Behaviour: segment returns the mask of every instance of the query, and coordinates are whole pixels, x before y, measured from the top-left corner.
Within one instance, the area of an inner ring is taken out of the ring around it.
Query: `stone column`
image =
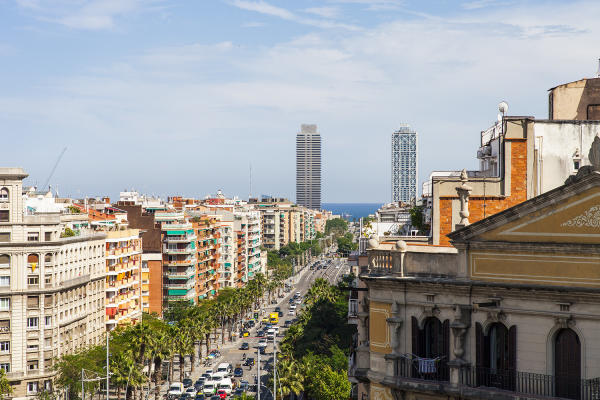
[[[450,383],[454,386],[458,386],[460,383],[462,373],[469,364],[465,359],[466,339],[466,335],[471,324],[471,306],[467,305],[454,305],[454,320],[449,324],[452,331],[453,343],[453,350],[452,358],[448,364],[450,371]]]
[[[395,373],[394,368],[395,361],[401,355],[401,342],[400,338],[403,321],[400,317],[401,313],[400,306],[397,302],[393,302],[391,309],[391,317],[387,318],[386,321],[388,326],[390,337],[390,345],[392,349],[392,353],[385,356],[386,364],[386,377],[394,377]]]
[[[405,270],[404,266],[404,262],[405,254],[407,250],[407,245],[405,241],[399,240],[395,245],[395,249],[391,251],[392,257],[392,271],[395,275],[404,276]]]

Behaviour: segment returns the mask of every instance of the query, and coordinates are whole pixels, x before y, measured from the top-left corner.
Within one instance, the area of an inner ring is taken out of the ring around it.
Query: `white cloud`
[[[294,22],[301,24],[313,26],[325,29],[342,29],[352,31],[360,30],[361,28],[355,25],[337,22],[329,19],[324,19],[304,18],[286,9],[272,5],[262,0],[257,1],[239,0],[235,0],[230,3],[236,7],[244,10],[256,12]]]
[[[246,22],[242,24],[242,27],[247,28],[256,28],[265,26],[265,24],[261,22],[253,21],[249,21],[251,22]]]
[[[25,11],[31,13],[37,18],[44,21],[59,24],[73,29],[86,30],[106,30],[115,28],[117,19],[148,9],[153,9],[154,5],[158,0],[95,0],[84,2],[64,0],[17,0],[17,4]]]
[[[308,8],[304,10],[305,12],[316,15],[322,17],[332,19],[337,18],[340,16],[340,12],[339,8],[335,7],[311,7],[313,8]]]
[[[397,18],[374,28],[334,35],[320,29],[292,39],[280,39],[275,45],[239,46],[233,41],[191,43],[150,49],[79,75],[49,82],[46,91],[31,97],[0,94],[1,121],[14,121],[15,135],[21,135],[23,125],[45,133],[49,140],[82,146],[80,153],[89,155],[89,144],[82,137],[103,139],[93,141],[95,154],[115,155],[115,142],[132,151],[117,162],[104,162],[102,172],[97,164],[83,160],[78,168],[91,186],[110,175],[121,188],[139,180],[143,164],[148,183],[159,182],[165,190],[179,191],[190,186],[203,193],[221,187],[229,193],[245,194],[248,162],[252,160],[256,193],[282,194],[293,198],[293,135],[302,122],[317,122],[324,139],[324,197],[331,201],[371,201],[388,199],[389,135],[402,122],[408,122],[419,132],[421,180],[433,169],[474,167],[479,133],[495,120],[498,100],[506,99],[513,113],[546,117],[547,87],[594,74],[596,67],[593,54],[600,32],[595,16],[600,14],[600,4],[583,2],[575,5],[525,5],[480,10],[476,16],[464,10],[448,18],[442,16]],[[176,175],[161,167],[164,163],[148,161],[169,159],[173,153],[192,174]],[[273,17],[288,18],[289,14],[267,8]],[[361,191],[357,193],[355,182],[360,182]]]

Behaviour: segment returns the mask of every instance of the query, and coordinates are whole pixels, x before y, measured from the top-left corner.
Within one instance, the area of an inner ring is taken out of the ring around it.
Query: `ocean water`
[[[322,208],[326,210],[330,211],[334,214],[338,214],[343,216],[347,220],[351,221],[355,219],[358,220],[359,218],[368,216],[370,214],[374,214],[376,210],[380,208],[384,203],[322,203]]]

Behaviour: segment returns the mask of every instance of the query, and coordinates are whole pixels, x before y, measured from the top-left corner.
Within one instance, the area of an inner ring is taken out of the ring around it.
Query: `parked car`
[[[259,348],[263,347],[266,347],[267,345],[267,341],[263,339],[262,339],[258,342],[258,346]]]
[[[282,311],[280,311],[279,310],[278,315],[280,318],[284,316],[282,315],[284,315]]]
[[[276,312],[280,312],[281,310],[282,309],[278,306],[276,306],[274,311]]]
[[[221,389],[219,391],[218,389],[217,395],[218,395],[221,400],[222,398],[222,400],[227,398],[227,394],[225,390]]]
[[[179,382],[172,382],[170,386],[167,395],[172,396],[178,397],[182,395],[184,391],[184,387],[183,383]]]
[[[197,393],[194,399],[195,400],[205,400],[205,395],[201,393]]]
[[[185,392],[184,393],[180,395],[178,399],[181,400],[190,400],[191,398],[189,394]]]
[[[187,378],[185,379],[183,379],[182,383],[183,383],[185,388],[187,388],[191,386],[192,386],[193,382],[191,379]]]
[[[290,310],[295,310],[297,306],[294,304],[293,304],[289,306]]]
[[[190,398],[194,398],[197,393],[196,389],[192,386],[191,386],[187,388],[185,393],[189,395]]]
[[[242,377],[243,375],[243,369],[239,367],[234,369],[234,377]]]
[[[264,331],[263,330],[259,330],[257,333],[257,336],[260,337],[264,337],[265,335]]]
[[[292,324],[291,320],[286,320],[284,323],[284,327],[287,328],[289,328]]]
[[[294,309],[290,309],[288,312],[288,315],[295,316],[295,311]]]
[[[240,380],[238,388],[243,390],[246,391],[247,391],[249,386],[249,382],[245,380]]]
[[[240,347],[239,349],[242,350],[249,350],[249,343],[247,342],[243,342]]]

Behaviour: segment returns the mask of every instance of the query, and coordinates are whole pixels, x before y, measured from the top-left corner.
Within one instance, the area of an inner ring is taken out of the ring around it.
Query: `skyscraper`
[[[313,124],[302,124],[301,129],[296,138],[296,204],[313,209],[321,209],[321,139],[320,135],[317,131],[317,126]]]
[[[392,144],[391,159],[392,201],[395,202],[401,201],[407,203],[416,198],[417,192],[417,133],[407,125],[401,125],[399,129],[392,134]]]

